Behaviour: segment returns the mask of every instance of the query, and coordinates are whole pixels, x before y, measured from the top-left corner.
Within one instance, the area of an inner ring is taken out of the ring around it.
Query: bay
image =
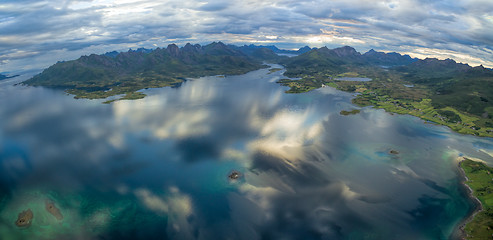
[[[142,90],[148,96],[143,99],[102,104],[103,100],[77,100],[59,90],[11,85],[28,77],[23,76],[0,83],[0,239],[62,239],[71,238],[94,239],[374,239],[444,239],[457,237],[457,226],[475,208],[461,185],[457,165],[459,156],[472,156],[493,164],[493,139],[456,134],[445,127],[433,125],[411,116],[395,115],[371,108],[362,108],[358,115],[341,116],[339,111],[358,108],[350,103],[353,95],[328,87],[302,94],[285,94],[286,89],[275,82],[283,77],[283,71],[270,73],[268,68],[237,76],[209,77],[188,80],[179,87]],[[20,228],[15,225],[18,213],[31,208],[34,216],[30,228]],[[58,220],[44,208],[47,199],[60,209],[64,219]],[[234,171],[241,173],[238,179],[227,178]]]

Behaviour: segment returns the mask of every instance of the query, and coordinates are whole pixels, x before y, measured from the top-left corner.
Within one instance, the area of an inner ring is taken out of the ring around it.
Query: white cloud
[[[194,90],[195,84],[194,87],[183,87],[183,95],[179,95],[185,101],[191,102],[191,108],[183,109],[178,109],[167,106],[168,96],[158,95],[149,96],[141,100],[129,102],[115,102],[113,105],[113,110],[117,123],[125,125],[129,130],[137,132],[152,129],[153,136],[159,139],[176,138],[181,139],[194,136],[198,136],[208,134],[211,130],[207,120],[211,119],[209,111],[203,108],[194,108],[192,104],[206,103],[208,99],[205,99],[207,91],[201,93]],[[156,112],[155,109],[163,109],[163,112]],[[142,105],[151,106],[150,108],[143,108]],[[143,104],[144,100],[147,103]]]
[[[170,0],[157,2],[148,0],[104,0],[82,1],[67,0],[43,1],[20,1],[6,0],[0,6],[0,58],[4,71],[16,71],[23,64],[17,60],[31,63],[31,67],[45,68],[59,60],[49,58],[53,51],[67,50],[71,56],[84,54],[97,46],[105,46],[98,53],[114,50],[126,50],[122,46],[136,46],[145,47],[164,46],[171,42],[183,43],[188,42],[205,43],[218,40],[234,43],[258,42],[276,44],[289,47],[298,47],[308,44],[319,46],[327,45],[331,46],[350,45],[359,48],[393,51],[406,49],[413,54],[413,48],[427,48],[452,51],[460,55],[469,55],[471,63],[492,66],[493,58],[490,53],[493,43],[493,2],[485,0],[436,1],[413,0],[371,1],[354,0],[346,1],[302,1],[282,0],[260,1],[214,1],[210,2],[190,0],[186,1]],[[45,62],[32,65],[32,59]],[[24,56],[14,54],[18,52],[25,52]]]
[[[169,208],[167,202],[161,197],[154,194],[150,191],[146,189],[136,189],[134,193],[136,196],[147,208],[160,214],[164,214],[168,213]]]

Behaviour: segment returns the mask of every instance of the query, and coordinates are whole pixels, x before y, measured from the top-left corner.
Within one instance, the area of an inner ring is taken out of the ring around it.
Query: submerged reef
[[[46,200],[45,205],[45,209],[58,220],[62,220],[63,218],[63,216],[60,211],[55,205],[53,201],[49,200]]]
[[[33,213],[31,209],[28,209],[19,213],[17,220],[15,222],[15,224],[19,227],[29,227],[31,224],[33,217]]]

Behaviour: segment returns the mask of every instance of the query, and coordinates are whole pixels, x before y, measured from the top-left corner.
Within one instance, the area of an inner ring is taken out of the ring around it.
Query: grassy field
[[[466,159],[460,163],[460,166],[464,171],[468,179],[465,183],[473,190],[473,195],[481,202],[483,210],[476,214],[472,221],[471,221],[466,225],[464,230],[467,235],[467,239],[473,240],[478,239],[492,239],[493,235],[493,168],[487,166],[483,163]]]
[[[461,112],[451,107],[447,107],[438,109],[433,106],[430,99],[423,98],[419,101],[411,100],[395,99],[388,96],[379,96],[366,92],[353,99],[353,103],[362,106],[367,106],[371,105],[376,108],[380,108],[393,113],[406,114],[418,117],[424,120],[432,122],[440,125],[444,125],[459,133],[468,134],[485,137],[493,137],[493,128],[480,127],[475,124],[479,119],[478,117],[467,113]]]
[[[490,126],[492,119],[485,119],[475,115],[444,105],[434,105],[431,98],[432,95],[427,87],[414,83],[414,87],[408,87],[411,83],[400,79],[396,77],[384,79],[378,77],[365,75],[357,75],[352,72],[345,74],[340,74],[336,76],[322,79],[315,77],[306,76],[299,80],[283,79],[277,82],[290,88],[286,93],[301,93],[310,91],[325,86],[334,87],[343,91],[359,93],[353,100],[353,103],[359,106],[371,106],[385,110],[389,112],[401,114],[409,114],[434,123],[447,126],[458,133],[475,135],[485,137],[493,137],[493,127]],[[332,80],[340,76],[363,77],[369,77],[375,80],[369,82],[347,81],[342,81]]]

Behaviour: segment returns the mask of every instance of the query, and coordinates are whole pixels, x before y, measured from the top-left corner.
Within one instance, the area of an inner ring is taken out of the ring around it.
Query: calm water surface
[[[335,78],[335,80],[344,81],[355,81],[364,82],[371,81],[373,80],[369,78],[355,77],[343,77],[339,78]]]
[[[446,239],[452,236],[456,227],[470,212],[473,206],[464,193],[457,170],[457,156],[468,155],[493,163],[493,140],[456,134],[444,127],[427,124],[415,117],[388,114],[381,110],[363,108],[358,115],[342,116],[338,112],[358,108],[350,103],[352,95],[328,87],[303,94],[284,94],[285,89],[274,82],[282,77],[282,72],[269,73],[268,68],[239,76],[209,77],[187,81],[181,87],[144,90],[148,97],[140,100],[101,104],[102,100],[76,100],[60,91],[12,85],[23,77],[0,82],[0,239]],[[30,228],[20,228],[15,225],[18,213],[31,208],[34,216]],[[59,221],[44,208],[46,200],[53,201],[64,217]],[[227,178],[233,170],[242,174],[236,181]],[[397,150],[399,154],[390,154],[389,150]]]

